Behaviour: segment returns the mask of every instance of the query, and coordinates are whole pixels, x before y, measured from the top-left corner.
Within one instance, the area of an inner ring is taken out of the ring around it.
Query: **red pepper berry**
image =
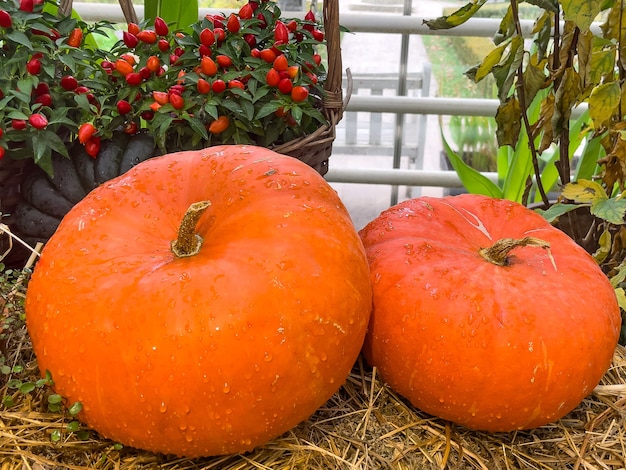
[[[21,119],[12,119],[11,124],[12,128],[16,130],[23,130],[25,129],[27,124],[25,120]]]
[[[101,138],[97,136],[92,136],[85,144],[85,152],[91,157],[95,159],[100,151],[101,142]]]
[[[32,0],[20,0],[20,5],[19,9],[22,11],[29,12],[33,12],[34,6],[34,1]]]
[[[141,84],[143,80],[141,74],[136,72],[132,72],[128,74],[125,77],[126,82],[131,86],[137,86]]]
[[[226,37],[225,32],[223,28],[215,28],[213,31],[213,32],[215,36],[215,40],[219,43],[223,42],[224,41]]]
[[[0,130],[0,137],[1,139],[4,133],[3,129],[1,127]]]
[[[96,132],[96,127],[91,123],[87,122],[82,124],[79,128],[78,133],[78,139],[81,144],[85,144],[93,137]]]
[[[45,94],[48,94],[50,91],[48,84],[44,82],[40,82],[37,86],[34,91],[34,95],[38,96]]]
[[[288,60],[284,54],[280,54],[273,62],[273,68],[280,72],[281,71],[285,71],[289,68]]]
[[[253,34],[248,33],[243,35],[243,37],[246,42],[250,48],[254,48],[257,44],[257,40],[255,35]]]
[[[136,36],[141,30],[139,26],[135,23],[132,22],[128,24],[127,31],[132,34]]]
[[[32,57],[28,62],[27,61],[26,68],[29,74],[33,75],[37,75],[40,73],[41,69],[41,61],[37,58]]]
[[[252,5],[248,2],[241,7],[238,13],[239,17],[243,20],[251,19],[252,18],[254,13],[254,9]]]
[[[169,32],[169,28],[166,22],[160,17],[156,17],[155,21],[154,22],[155,31],[158,36],[167,36]]]
[[[68,91],[75,91],[78,86],[78,82],[76,78],[70,75],[66,75],[61,78],[60,83],[62,88]]]
[[[256,17],[259,22],[259,26],[262,30],[263,29],[267,28],[268,25],[264,15],[262,13],[258,13]]]
[[[167,52],[170,48],[170,44],[168,40],[164,39],[160,39],[157,44],[158,48],[161,52]]]
[[[279,74],[277,70],[273,68],[268,71],[268,72],[266,76],[266,84],[272,87],[277,87],[281,79]]]
[[[2,160],[4,158],[6,150],[5,149],[5,148],[0,146],[0,160]]]
[[[220,67],[225,68],[232,66],[233,62],[231,58],[229,56],[225,55],[218,55],[216,58],[217,63]]]
[[[291,91],[291,96],[294,102],[300,102],[304,101],[308,98],[309,94],[309,92],[307,88],[303,86],[295,86]]]
[[[181,95],[174,93],[170,93],[170,103],[174,108],[175,109],[179,110],[183,108],[184,106],[184,99]]]
[[[67,42],[68,46],[73,47],[78,47],[82,44],[83,36],[83,32],[81,28],[74,28],[71,32],[70,34]]]
[[[260,57],[265,61],[269,63],[273,63],[276,58],[276,54],[271,48],[267,48],[260,51]]]
[[[36,129],[41,130],[46,128],[48,124],[48,121],[46,117],[42,114],[38,113],[31,114],[28,119],[31,126]]]
[[[201,44],[207,47],[209,47],[214,44],[215,40],[215,35],[213,31],[208,28],[204,28],[200,33],[199,37]]]
[[[134,121],[130,121],[125,124],[123,132],[130,135],[133,135],[137,133],[139,129],[138,128],[138,124]]]
[[[197,89],[200,94],[208,94],[211,90],[211,84],[206,80],[202,78],[199,78],[197,84]]]
[[[10,14],[4,10],[0,10],[0,27],[4,28],[8,28],[12,27],[12,18]]]
[[[124,31],[123,34],[123,41],[127,47],[131,49],[135,48],[138,44],[139,40],[136,35],[126,31]]]
[[[239,31],[241,26],[240,23],[238,16],[233,13],[231,13],[228,18],[227,25],[227,30],[232,34],[237,34]]]
[[[243,90],[245,87],[244,83],[240,80],[234,79],[228,81],[228,87],[229,89],[238,88]]]
[[[324,40],[325,36],[324,32],[318,29],[314,29],[312,32],[313,38],[317,41],[321,42]]]
[[[152,44],[156,43],[158,38],[156,32],[152,30],[142,30],[144,31],[141,31],[137,34],[137,38],[141,41],[148,44]]]
[[[214,93],[221,93],[227,88],[226,84],[223,80],[220,79],[216,80],[212,83],[212,89]]]
[[[51,107],[53,103],[51,95],[47,93],[39,95],[35,100],[34,103],[39,104],[43,105],[41,106]]]
[[[289,40],[289,32],[286,25],[281,21],[277,20],[275,27],[274,34],[274,40],[280,44],[286,44]]]
[[[312,32],[315,28],[314,22],[315,23],[316,22],[316,18],[314,12],[311,10],[309,10],[304,17],[305,22],[308,22],[303,25],[304,29]]]
[[[150,69],[147,67],[142,67],[138,72],[142,80],[147,80],[151,77],[152,73]]]
[[[132,107],[130,103],[128,101],[124,100],[119,100],[116,105],[118,112],[122,115],[128,114],[132,111]]]
[[[289,78],[285,78],[281,79],[278,85],[278,88],[281,93],[286,94],[290,94],[293,88],[293,84]]]

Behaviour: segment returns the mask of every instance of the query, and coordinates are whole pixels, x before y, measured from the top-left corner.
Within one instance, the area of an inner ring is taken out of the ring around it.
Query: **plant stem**
[[[194,256],[199,252],[203,242],[203,238],[196,232],[196,226],[204,211],[211,205],[210,201],[199,201],[191,204],[184,215],[179,228],[177,239],[172,241],[170,246],[173,253],[177,258]]]
[[[478,253],[486,260],[498,266],[506,266],[510,265],[509,254],[515,248],[528,246],[537,247],[545,249],[549,252],[550,244],[547,242],[538,238],[532,237],[525,237],[520,239],[508,238],[504,238],[499,240],[491,246],[487,248],[481,248]]]
[[[543,202],[547,207],[548,201],[541,179],[541,171],[539,166],[538,151],[535,144],[535,139],[528,116],[528,109],[529,103],[527,103],[524,85],[523,61],[518,65],[517,76],[517,81],[516,88],[519,99],[522,117],[525,129],[528,136],[528,143],[531,154],[533,167],[536,178],[537,187]],[[523,38],[523,34],[519,15],[517,0],[511,0],[511,7],[517,34]],[[530,192],[530,183],[524,194],[522,203],[526,206],[528,202],[527,200]]]

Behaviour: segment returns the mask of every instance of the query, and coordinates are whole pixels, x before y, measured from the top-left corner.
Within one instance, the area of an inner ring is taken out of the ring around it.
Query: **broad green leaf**
[[[565,185],[562,191],[562,196],[578,203],[592,203],[595,201],[604,200],[608,199],[606,192],[602,186],[594,181],[586,180],[577,180],[579,181],[569,183]]]
[[[442,139],[444,148],[452,166],[466,189],[473,194],[479,194],[497,198],[503,198],[502,192],[499,187],[484,175],[469,166],[453,151],[442,133]]]
[[[612,198],[608,199],[596,199],[592,201],[591,208],[591,213],[596,216],[611,223],[611,224],[620,225],[625,223],[624,217],[626,213],[626,199],[618,198]]]
[[[33,49],[32,43],[26,35],[20,31],[12,29],[6,34],[6,38],[12,42],[15,42],[19,44],[23,45],[29,49]]]
[[[450,15],[437,18],[433,20],[427,20],[423,22],[432,30],[449,29],[460,25],[464,23],[478,11],[487,0],[474,0],[474,1],[465,5]]]
[[[610,82],[599,85],[593,89],[589,98],[589,112],[595,128],[598,129],[602,127],[605,122],[609,120],[620,102],[621,90],[619,84],[616,82]]]
[[[570,204],[558,203],[551,206],[546,210],[540,209],[534,210],[544,217],[547,221],[551,223],[558,219],[560,216],[578,208],[580,208],[580,206],[576,204]]]
[[[565,20],[574,22],[579,29],[584,32],[587,31],[601,10],[601,2],[597,0],[560,0],[563,10]]]
[[[196,134],[200,135],[203,139],[208,140],[208,134],[205,126],[202,121],[195,117],[190,116],[189,114],[185,113],[184,118],[189,124]]]
[[[509,145],[515,147],[518,140],[521,127],[521,110],[519,102],[516,97],[511,97],[510,99],[498,107],[495,118],[497,123],[497,140],[499,146]]]

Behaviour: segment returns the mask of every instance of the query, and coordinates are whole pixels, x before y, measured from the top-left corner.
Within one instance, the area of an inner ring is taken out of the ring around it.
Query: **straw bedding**
[[[55,413],[47,411],[47,399],[51,391],[44,386],[25,393],[14,388],[16,379],[35,382],[38,378],[37,367],[23,320],[22,300],[25,294],[27,276],[16,276],[9,282],[1,282],[0,313],[3,323],[8,323],[1,346],[0,364],[5,370],[0,375],[0,470],[102,469],[111,470],[146,469],[182,470],[305,469],[357,470],[366,469],[483,469],[487,470],[532,469],[626,469],[626,350],[621,345],[616,349],[612,366],[593,393],[582,402],[579,407],[559,422],[530,431],[492,434],[470,431],[424,414],[393,393],[361,359],[357,362],[343,387],[312,417],[291,431],[249,454],[190,460],[138,451],[101,438],[94,431],[71,432],[67,429],[73,418],[67,413]],[[12,406],[1,404],[7,395],[12,398]],[[6,369],[21,366],[23,370],[8,374]]]

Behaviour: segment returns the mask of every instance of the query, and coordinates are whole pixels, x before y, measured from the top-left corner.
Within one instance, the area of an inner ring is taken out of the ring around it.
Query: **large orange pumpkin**
[[[170,154],[140,164],[127,173],[97,188],[71,210],[45,247],[30,282],[26,302],[27,323],[41,371],[51,372],[55,390],[71,403],[79,400],[83,404],[81,419],[104,436],[138,448],[190,457],[245,452],[292,428],[315,411],[342,385],[361,349],[371,309],[371,285],[363,246],[340,199],[319,174],[298,160],[261,148],[246,146],[222,146],[199,151]]]
[[[597,384],[610,365],[620,330],[620,314],[613,288],[591,257],[562,232],[549,225],[541,216],[514,202],[473,195],[438,198],[424,197],[406,201],[384,212],[360,232],[368,257],[374,289],[374,308],[364,348],[365,358],[377,368],[390,386],[422,410],[473,429],[499,431],[533,428],[557,420],[576,407]]]

